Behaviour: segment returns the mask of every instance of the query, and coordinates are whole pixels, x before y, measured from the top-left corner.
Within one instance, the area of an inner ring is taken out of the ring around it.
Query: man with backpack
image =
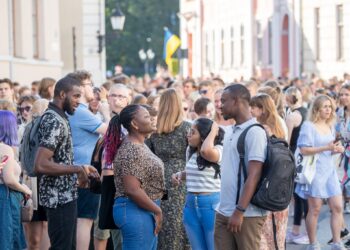
[[[76,249],[77,203],[78,194],[77,189],[77,184],[83,186],[87,183],[89,176],[98,178],[98,173],[94,167],[87,165],[73,165],[73,148],[71,131],[66,113],[72,115],[78,106],[81,95],[80,81],[68,76],[66,76],[57,82],[54,92],[54,98],[45,112],[42,116],[38,130],[38,147],[35,160],[35,173],[40,174],[39,195],[39,203],[45,208],[48,221],[48,231],[51,245],[51,249]]]
[[[257,123],[255,119],[251,117],[249,105],[250,99],[250,94],[247,88],[240,84],[234,84],[225,88],[221,98],[221,108],[224,119],[233,119],[237,122],[232,128],[227,130],[225,135],[222,160],[221,165],[221,191],[220,203],[217,209],[215,225],[215,249],[220,250],[242,249],[249,250],[254,250],[259,249],[260,237],[261,230],[266,218],[267,211],[250,204],[251,200],[255,192],[263,172],[263,165],[265,161],[267,152],[267,137],[265,132],[261,127],[255,126],[250,128],[245,138],[245,151],[244,160],[247,167],[247,177],[245,181],[238,178],[240,159],[237,147],[238,138],[244,130],[253,124]],[[241,175],[243,180],[243,172]]]

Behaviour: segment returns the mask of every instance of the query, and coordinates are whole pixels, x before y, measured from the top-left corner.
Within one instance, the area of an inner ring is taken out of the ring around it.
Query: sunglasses
[[[94,85],[91,81],[90,83],[85,83],[81,85],[85,86],[88,86],[93,87]]]
[[[207,94],[208,90],[199,90],[199,94],[204,95],[202,94]]]
[[[127,96],[120,95],[116,94],[110,94],[109,97],[111,97],[121,99],[127,99]]]
[[[18,109],[21,113],[25,111],[27,112],[31,111],[32,107],[28,106],[24,107],[19,107]]]

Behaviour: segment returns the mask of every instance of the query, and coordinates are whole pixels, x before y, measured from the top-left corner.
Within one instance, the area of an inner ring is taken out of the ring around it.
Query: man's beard
[[[73,115],[74,114],[74,110],[70,103],[69,99],[66,97],[63,104],[63,110],[69,114],[69,115]]]

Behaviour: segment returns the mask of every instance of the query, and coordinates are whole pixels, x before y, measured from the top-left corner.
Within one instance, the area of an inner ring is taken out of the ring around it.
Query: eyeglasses
[[[24,107],[19,107],[18,109],[21,113],[25,111],[27,112],[31,111],[32,107],[28,106]]]
[[[84,86],[88,86],[93,87],[94,86],[93,82],[89,82],[91,83],[87,83],[81,84]]]
[[[116,94],[110,94],[109,97],[111,97],[121,99],[127,99],[127,96],[120,95]]]
[[[208,90],[199,90],[199,94],[204,95],[202,94],[207,94]]]

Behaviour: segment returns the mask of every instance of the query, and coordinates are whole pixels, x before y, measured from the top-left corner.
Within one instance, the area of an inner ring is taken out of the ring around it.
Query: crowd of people
[[[93,76],[82,69],[57,80],[47,77],[32,83],[30,88],[5,78],[0,81],[0,249],[91,249],[102,250],[111,249],[208,250],[224,250],[237,249],[256,250],[285,249],[286,243],[305,244],[309,250],[322,249],[316,235],[318,219],[323,204],[329,204],[331,234],[329,243],[334,250],[350,249],[350,235],[342,213],[350,213],[350,76],[346,73],[341,81],[335,78],[325,81],[314,76],[309,79],[272,79],[264,81],[255,78],[227,83],[215,75],[201,79],[174,79],[163,76],[139,79],[119,72],[105,83],[93,83]],[[267,142],[270,135],[285,140],[294,154],[298,149],[304,156],[317,155],[315,176],[310,184],[296,183],[292,203],[294,210],[291,216],[289,208],[275,212],[266,211],[250,203],[262,175],[267,152]],[[238,138],[245,129],[258,122],[266,129],[256,126],[249,130],[245,139],[245,151],[244,160],[248,175],[244,183],[240,183],[238,171],[240,158],[237,148]],[[24,167],[24,146],[32,144],[28,135],[35,128],[38,143],[33,164]],[[34,212],[30,222],[22,222],[21,213],[23,205],[30,198],[33,202]],[[287,226],[289,218],[293,218],[293,226],[289,230]],[[304,218],[307,232],[302,232],[301,225]]]

